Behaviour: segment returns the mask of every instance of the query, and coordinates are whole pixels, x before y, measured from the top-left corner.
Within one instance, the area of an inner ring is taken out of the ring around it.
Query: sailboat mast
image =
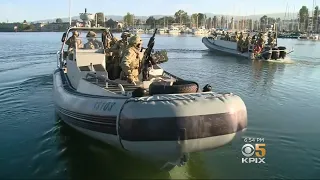
[[[253,18],[251,20],[251,31],[255,30],[254,29],[254,27]],[[254,16],[253,17],[255,17],[255,7],[254,10]]]
[[[313,6],[311,12],[311,31],[313,34],[313,21],[314,15],[313,14],[315,6],[315,0],[313,0]],[[309,17],[308,18],[309,20]]]
[[[316,21],[316,25],[315,30],[317,34],[318,32],[318,23],[319,19],[318,21],[319,17],[319,14],[318,16],[319,11],[319,9],[316,14],[316,18],[315,16]],[[315,4],[316,6],[316,2],[315,0]]]
[[[293,27],[295,32],[296,22],[296,18],[295,14],[296,10],[295,12],[295,5],[293,8]]]

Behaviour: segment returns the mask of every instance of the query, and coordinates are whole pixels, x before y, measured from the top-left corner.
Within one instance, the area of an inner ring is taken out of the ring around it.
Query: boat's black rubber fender
[[[271,59],[275,60],[279,59],[279,49],[277,48],[272,48],[272,52]]]
[[[281,46],[279,48],[278,46],[279,52],[279,58],[285,59],[286,55],[287,55],[286,48],[287,47]]]
[[[173,94],[190,93],[194,93],[198,92],[199,88],[199,86],[197,82],[184,80],[179,80],[175,82],[174,82],[172,86],[165,84],[158,83],[154,83],[150,84],[149,89],[149,93],[150,95],[161,94]]]
[[[148,94],[145,89],[141,88],[143,87],[139,87],[132,92],[132,97],[142,97],[147,95]]]
[[[202,91],[204,92],[208,92],[212,91],[212,86],[210,84],[206,84],[203,89]]]

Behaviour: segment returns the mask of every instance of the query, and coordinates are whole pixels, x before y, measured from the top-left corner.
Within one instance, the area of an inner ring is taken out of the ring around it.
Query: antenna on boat
[[[71,27],[71,0],[69,0],[69,24]]]

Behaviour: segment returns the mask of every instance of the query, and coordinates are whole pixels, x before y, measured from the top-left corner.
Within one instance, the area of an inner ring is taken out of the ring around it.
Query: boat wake
[[[273,63],[289,64],[293,64],[296,62],[292,60],[289,58],[285,58],[287,59],[277,60],[270,60],[272,59],[268,60],[259,60],[261,61],[265,61]]]
[[[155,51],[166,50],[164,51],[171,52],[182,52],[180,53],[187,52],[197,52],[201,53],[204,52],[208,52],[208,50],[204,49],[155,49]]]
[[[49,55],[53,55],[57,53],[51,51],[49,52],[35,53],[31,53],[21,54],[17,53],[9,55],[1,56],[0,57],[0,62],[2,62],[1,60],[5,60],[13,58],[29,57],[38,56]]]

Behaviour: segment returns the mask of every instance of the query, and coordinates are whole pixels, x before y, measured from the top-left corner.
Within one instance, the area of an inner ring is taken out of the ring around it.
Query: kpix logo
[[[243,145],[241,150],[243,155],[246,157],[244,158],[242,158],[242,163],[265,163],[265,159],[266,151],[265,146],[266,148],[266,144],[255,144],[255,146],[254,146],[251,144],[247,144]]]

